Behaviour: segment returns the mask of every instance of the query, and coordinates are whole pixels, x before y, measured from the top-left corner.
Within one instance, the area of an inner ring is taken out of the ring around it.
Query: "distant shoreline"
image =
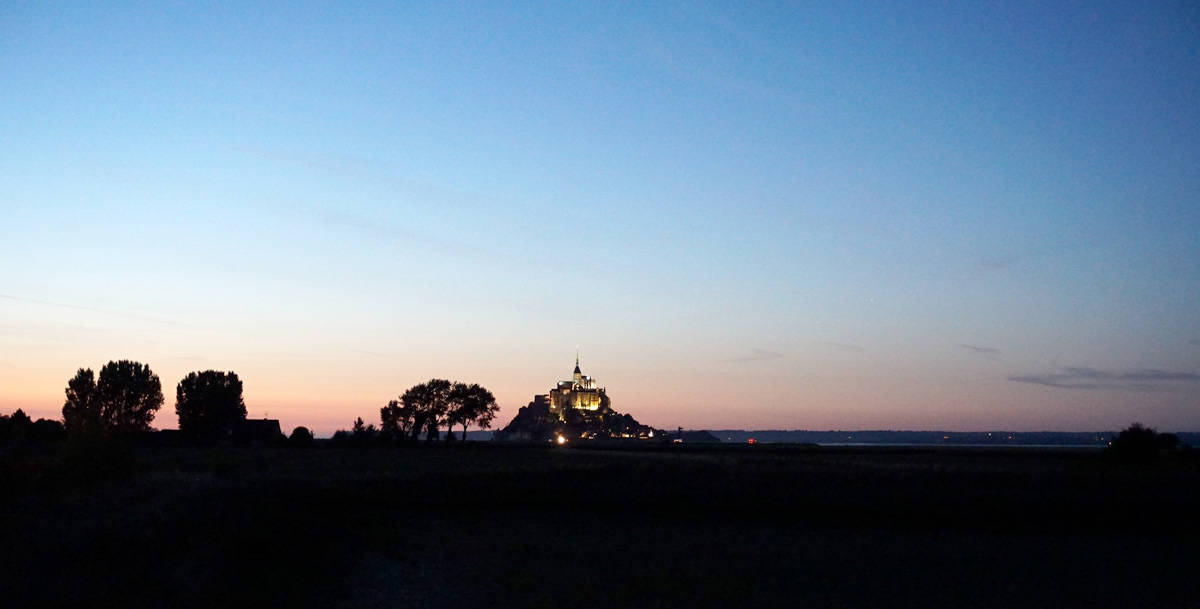
[[[945,443],[941,444],[919,443],[817,443],[817,446],[828,447],[845,447],[849,448],[860,447],[922,448],[940,447],[953,448],[1036,448],[1061,449],[1099,450],[1104,446],[1089,444],[1016,444],[1012,443],[972,444]]]
[[[1117,431],[1072,432],[1052,431],[1017,432],[999,430],[974,432],[865,430],[739,430],[705,430],[723,444],[744,444],[753,439],[756,444],[809,444],[822,446],[863,447],[875,446],[888,447],[934,447],[939,446],[972,448],[1007,447],[1020,448],[1103,448],[1116,435]],[[1183,444],[1200,447],[1200,432],[1173,432]],[[470,431],[467,438],[477,441],[486,441],[492,438],[492,431]],[[701,430],[685,429],[685,433]]]

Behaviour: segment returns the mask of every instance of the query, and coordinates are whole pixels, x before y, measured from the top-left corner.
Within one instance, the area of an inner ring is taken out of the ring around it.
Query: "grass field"
[[[0,582],[8,606],[206,607],[236,605],[304,607],[507,606],[569,607],[890,606],[917,607],[1199,607],[1196,521],[1200,514],[1200,465],[1192,460],[1137,466],[1112,463],[1097,452],[1014,449],[909,449],[748,446],[565,449],[486,444],[313,450],[138,448],[98,458],[52,449],[4,454]]]

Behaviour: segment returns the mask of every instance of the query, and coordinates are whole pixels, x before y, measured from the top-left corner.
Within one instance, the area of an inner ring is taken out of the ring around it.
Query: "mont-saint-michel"
[[[1200,608],[1200,238],[1200,0],[1088,2],[387,2],[0,2],[0,595],[6,607],[363,609],[741,607]]]
[[[535,395],[532,401],[520,409],[510,423],[496,433],[495,439],[502,441],[553,441],[560,444],[576,440],[653,439],[666,437],[662,431],[640,423],[630,414],[623,414],[613,409],[606,388],[599,386],[595,379],[582,373],[577,355],[571,379],[558,381],[547,393]]]
[[[66,383],[62,419],[33,419],[20,410],[0,419],[0,547],[11,548],[0,571],[0,587],[14,606],[160,606],[418,607],[531,606],[740,606],[749,598],[763,606],[792,606],[798,598],[866,606],[975,605],[982,589],[1006,606],[1121,606],[1187,606],[1194,593],[1191,525],[1199,508],[1200,458],[1175,435],[1134,424],[1101,447],[937,446],[820,446],[758,429],[759,443],[731,431],[663,433],[613,409],[610,391],[582,371],[577,357],[573,373],[522,407],[498,436],[509,441],[471,441],[468,427],[489,428],[499,408],[493,393],[478,383],[435,378],[413,385],[380,408],[378,426],[358,417],[351,428],[321,439],[301,425],[285,438],[277,420],[250,418],[237,372],[206,370],[189,373],[174,388],[179,430],[151,427],[164,400],[159,376],[145,363],[123,360],[77,371]],[[1040,596],[1004,588],[1030,572],[1055,585]],[[868,432],[825,432],[829,440],[888,439]],[[154,578],[128,565],[176,565]],[[1158,574],[1153,586],[1143,586],[1145,573]]]

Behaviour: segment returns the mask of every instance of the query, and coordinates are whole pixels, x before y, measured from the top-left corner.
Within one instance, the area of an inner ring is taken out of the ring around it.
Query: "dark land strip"
[[[19,606],[495,606],[725,606],[750,603],[766,606],[1196,606],[1196,517],[1200,512],[1200,464],[1188,454],[1167,462],[1137,465],[1112,462],[1099,453],[1064,450],[744,446],[572,449],[478,444],[358,449],[207,449],[134,447],[92,462],[52,449],[4,455],[0,587]]]

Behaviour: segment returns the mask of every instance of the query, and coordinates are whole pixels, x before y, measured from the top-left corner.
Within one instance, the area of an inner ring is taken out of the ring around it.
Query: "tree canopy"
[[[200,372],[191,372],[178,383],[176,391],[176,412],[179,418],[179,428],[182,433],[194,439],[212,441],[230,436],[238,422],[245,419],[247,413],[243,398],[243,385],[236,373],[207,370]]]
[[[413,439],[419,439],[421,431],[425,431],[428,437],[436,437],[439,426],[448,411],[453,382],[443,379],[433,379],[429,381],[409,388],[400,398],[401,403],[408,407],[413,414],[414,419],[411,429]]]
[[[456,425],[463,425],[463,440],[466,440],[467,424],[474,423],[482,429],[489,428],[499,408],[492,393],[478,384],[455,383],[451,391],[450,402],[450,407],[447,418],[448,433],[452,433],[452,428]]]
[[[288,440],[289,444],[299,447],[307,447],[313,445],[314,441],[314,437],[311,431],[307,427],[299,426],[294,428]]]
[[[423,431],[428,438],[436,438],[440,427],[445,426],[449,429],[457,425],[463,425],[465,434],[466,426],[472,423],[487,428],[498,410],[493,394],[478,384],[467,384],[441,379],[432,379],[427,382],[412,386],[402,394],[398,400],[391,400],[381,410],[381,430],[385,437],[418,439]]]
[[[66,399],[62,411],[65,426],[69,431],[76,433],[84,429],[96,427],[101,427],[100,418],[100,409],[96,394],[96,387],[95,376],[92,370],[81,368],[68,382],[66,390]]]
[[[27,441],[42,442],[57,440],[63,435],[63,425],[57,421],[42,418],[34,421],[21,409],[17,409],[11,416],[0,414],[0,445]]]
[[[80,369],[68,383],[63,411],[64,421],[69,432],[93,428],[104,431],[132,432],[149,430],[155,414],[163,402],[160,380],[147,365],[127,360],[109,361],[101,370],[97,378],[90,369]]]
[[[416,426],[416,414],[418,407],[415,403],[408,403],[396,400],[391,400],[380,410],[381,420],[381,432],[386,439],[406,439]]]

